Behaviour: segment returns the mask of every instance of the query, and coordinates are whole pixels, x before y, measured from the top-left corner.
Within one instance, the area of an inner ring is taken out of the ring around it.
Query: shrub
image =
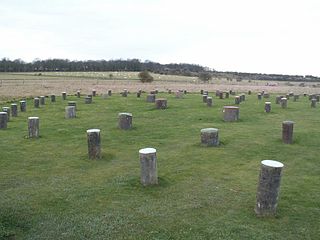
[[[151,74],[146,70],[143,71],[138,74],[138,76],[140,80],[140,81],[144,83],[145,82],[151,82],[155,79],[151,76]]]
[[[212,75],[210,73],[206,72],[203,72],[199,73],[199,74],[198,78],[202,81],[206,82],[212,79]]]

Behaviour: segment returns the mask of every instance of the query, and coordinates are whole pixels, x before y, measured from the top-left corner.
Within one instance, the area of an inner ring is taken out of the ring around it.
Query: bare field
[[[224,79],[214,79],[206,84],[200,81],[195,77],[190,77],[166,75],[153,74],[155,81],[151,83],[141,83],[137,78],[137,72],[93,72],[67,73],[63,72],[53,73],[47,73],[13,73],[4,73],[0,74],[0,100],[5,100],[13,98],[38,96],[39,95],[59,94],[63,91],[72,94],[79,90],[84,94],[90,93],[95,88],[99,94],[106,93],[109,88],[114,92],[120,92],[124,89],[128,89],[131,92],[135,92],[139,89],[146,91],[157,89],[161,92],[170,90],[175,91],[181,89],[191,92],[198,92],[202,89],[210,91],[220,90],[225,91],[232,90],[238,92],[246,92],[250,90],[254,92],[258,92],[263,90],[272,93],[286,93],[291,91],[298,94],[307,93],[320,93],[319,83],[305,83],[305,87],[301,87],[299,83],[257,81],[242,80],[240,83],[235,80],[231,81]],[[277,86],[267,86],[268,83],[273,84]]]

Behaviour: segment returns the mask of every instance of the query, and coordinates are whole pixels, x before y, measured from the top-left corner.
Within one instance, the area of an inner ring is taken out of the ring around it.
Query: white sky
[[[26,61],[31,61],[37,58],[43,59],[54,58],[67,58],[72,60],[103,59],[135,58],[163,63],[194,63],[210,67],[222,71],[233,71],[311,75],[320,76],[320,0],[196,0],[192,1],[166,0],[22,0],[0,0],[0,58],[5,57],[12,59],[20,58]]]

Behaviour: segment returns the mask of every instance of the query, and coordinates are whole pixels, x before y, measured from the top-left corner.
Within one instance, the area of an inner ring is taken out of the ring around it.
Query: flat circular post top
[[[149,154],[156,153],[156,149],[154,148],[142,148],[144,149],[140,149],[139,152],[141,154]]]
[[[284,123],[282,124],[289,125],[293,125],[295,123],[293,121],[287,120],[282,122]]]
[[[29,120],[35,119],[39,119],[39,117],[28,117]]]
[[[87,133],[100,133],[100,129],[89,129],[88,128]]]
[[[239,109],[239,107],[233,106],[224,106],[224,109]]]
[[[284,97],[282,98],[280,99],[282,100],[286,100],[288,99]]]
[[[267,103],[267,105],[272,103],[270,102],[265,102],[266,105]]]
[[[11,108],[8,107],[2,107],[3,110],[7,110]]]
[[[62,94],[65,94],[67,92],[62,92]]]
[[[68,101],[68,104],[76,104],[76,101]]]
[[[12,103],[11,106],[16,106],[17,104],[16,103]]]
[[[35,97],[34,100],[39,100],[39,98],[37,97]]]
[[[201,129],[201,133],[214,133],[218,132],[218,129],[216,128],[203,128],[205,129]]]
[[[25,103],[26,101],[25,100],[21,100],[20,103]]]
[[[268,167],[277,168],[281,168],[285,165],[281,163],[281,162],[273,160],[264,160],[260,162],[262,163],[261,164]]]
[[[7,112],[0,112],[0,115],[7,115]]]
[[[118,116],[124,115],[131,116],[132,118],[132,113],[127,113],[123,112],[125,113],[119,113]]]
[[[40,98],[44,98],[46,96],[40,96]]]
[[[212,97],[207,97],[207,99],[212,99]]]
[[[161,100],[159,101],[168,100],[165,98],[158,98],[155,100]]]

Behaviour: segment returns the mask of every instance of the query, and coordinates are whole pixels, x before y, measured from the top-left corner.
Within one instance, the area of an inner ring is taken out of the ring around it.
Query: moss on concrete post
[[[157,109],[166,109],[167,107],[167,99],[163,98],[159,98],[155,100],[155,104]]]
[[[38,138],[39,136],[39,117],[28,117],[28,134],[29,138]]]
[[[281,96],[276,96],[275,104],[276,102],[276,104],[280,104],[281,100]]]
[[[127,130],[132,128],[132,114],[130,113],[119,113],[118,116],[118,126],[120,129]]]
[[[8,113],[6,112],[0,112],[0,129],[6,129],[7,127],[8,117]]]
[[[219,141],[218,130],[217,128],[204,128],[206,129],[201,129],[200,134],[201,132],[201,144],[205,146],[217,146],[219,145]]]
[[[258,100],[261,100],[262,98],[262,97],[261,93],[258,93],[257,96]]]
[[[141,170],[140,179],[142,185],[145,186],[154,185],[158,184],[157,166],[157,162],[156,149],[152,148],[144,148],[139,150],[140,166]]]
[[[112,90],[109,89],[108,92],[108,96],[112,96]]]
[[[229,122],[237,121],[239,118],[239,107],[231,106],[224,106],[223,112],[224,114],[224,121]]]
[[[292,144],[293,142],[293,130],[294,122],[292,121],[283,121],[282,124],[282,137],[283,143],[288,144]]]
[[[101,144],[100,133],[100,129],[90,129],[88,130],[87,131],[87,137],[88,149],[88,153],[89,159],[95,160],[96,159],[100,159],[101,157]]]
[[[92,96],[95,97],[96,95],[96,90],[94,88],[92,91]]]
[[[280,162],[272,160],[263,160],[261,163],[261,167],[259,177],[259,181],[257,191],[256,201],[255,212],[258,216],[272,216],[276,214],[276,208],[277,210],[279,192],[281,179],[282,171],[284,165]]]

